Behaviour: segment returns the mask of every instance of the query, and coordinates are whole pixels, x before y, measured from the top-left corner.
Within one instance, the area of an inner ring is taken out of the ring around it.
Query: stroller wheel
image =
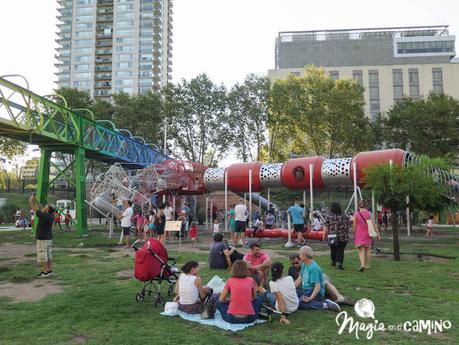
[[[162,296],[158,296],[156,300],[155,305],[156,307],[160,307],[165,305],[165,300]]]
[[[136,295],[136,301],[138,302],[142,302],[144,300],[144,296],[145,297],[143,292],[138,292]]]
[[[267,319],[268,322],[271,323],[273,322],[273,315],[272,314],[268,314]]]

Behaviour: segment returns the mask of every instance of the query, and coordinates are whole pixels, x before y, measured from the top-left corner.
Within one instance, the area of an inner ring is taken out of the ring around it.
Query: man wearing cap
[[[52,267],[52,242],[53,236],[52,231],[52,227],[54,219],[53,215],[55,210],[54,206],[50,204],[43,207],[39,204],[35,198],[35,192],[29,199],[29,204],[35,215],[38,220],[36,231],[37,253],[37,261],[41,266],[41,271],[38,275],[39,278],[47,277],[53,274]]]

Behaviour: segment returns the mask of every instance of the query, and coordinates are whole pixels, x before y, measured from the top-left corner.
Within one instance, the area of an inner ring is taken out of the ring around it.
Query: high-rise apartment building
[[[285,78],[288,74],[299,75],[304,74],[304,67],[311,64],[324,68],[333,79],[348,78],[356,80],[364,89],[367,115],[373,120],[380,112],[386,111],[398,100],[405,96],[416,98],[427,96],[429,92],[442,92],[459,99],[459,63],[454,63],[455,51],[455,36],[449,35],[448,26],[428,26],[426,27],[410,27],[316,31],[280,32],[276,38],[275,53],[275,69],[268,72],[269,79]]]
[[[56,57],[58,61],[57,87],[70,87],[88,91],[92,97],[109,98],[113,93],[124,92],[131,94],[143,93],[163,87],[171,78],[172,68],[172,0],[58,0],[59,6],[58,45]]]

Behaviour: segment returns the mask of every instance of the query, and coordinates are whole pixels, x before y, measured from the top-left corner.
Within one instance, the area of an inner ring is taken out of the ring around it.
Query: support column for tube
[[[357,179],[357,166],[356,162],[353,162],[353,175],[354,193],[354,213],[357,213],[358,209],[358,204]]]
[[[224,199],[225,205],[225,216],[224,231],[227,232],[228,230],[228,215],[229,217],[228,210],[228,186],[227,175],[227,171],[225,171],[224,179],[225,185],[225,194],[224,192],[225,201]]]
[[[207,231],[209,229],[208,225],[209,219],[209,198],[207,195],[205,198],[205,226]]]
[[[310,196],[310,206],[309,219],[309,223],[312,224],[313,212],[313,182],[314,166],[315,165],[311,164],[309,166],[310,182],[309,180]]]
[[[375,224],[377,224],[377,220],[376,216],[377,210],[376,210],[375,193],[373,189],[371,193],[372,203],[372,219]]]
[[[407,194],[406,199],[406,203],[407,207],[406,208],[407,226],[407,236],[411,236],[411,223],[410,208],[409,206],[410,198]]]
[[[87,225],[86,198],[86,193],[85,184],[86,180],[85,167],[85,151],[82,147],[77,147],[74,152],[75,166],[75,177],[76,207],[77,229],[80,236],[84,236],[87,235],[88,229]]]
[[[213,216],[213,198],[211,195],[210,200],[210,226],[212,232],[213,230],[213,225],[214,221]]]
[[[288,212],[287,217],[287,222],[288,236],[288,240],[284,247],[289,248],[293,247],[294,245],[294,244],[291,240],[291,224],[290,215]]]
[[[252,169],[249,169],[249,224],[249,228],[253,227],[252,226]]]

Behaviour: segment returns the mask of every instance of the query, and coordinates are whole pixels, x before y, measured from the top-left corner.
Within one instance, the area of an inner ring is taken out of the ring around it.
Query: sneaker
[[[46,272],[44,276],[46,277],[50,276],[54,274],[55,273],[51,270],[52,271],[48,271],[47,274]]]
[[[327,309],[331,311],[339,312],[341,311],[340,306],[336,303],[328,299],[326,299],[325,302],[327,305]]]
[[[344,270],[344,267],[341,265],[339,265],[338,268],[338,270]]]
[[[337,304],[342,305],[354,306],[355,305],[355,301],[351,298],[344,296],[343,299],[339,300],[336,301]]]
[[[39,278],[41,278],[46,277],[46,273],[42,271],[43,272],[41,272],[36,276]]]
[[[335,262],[331,262],[331,266],[336,266],[336,263]]]
[[[358,271],[360,272],[364,272],[365,268],[364,267],[360,267]]]

